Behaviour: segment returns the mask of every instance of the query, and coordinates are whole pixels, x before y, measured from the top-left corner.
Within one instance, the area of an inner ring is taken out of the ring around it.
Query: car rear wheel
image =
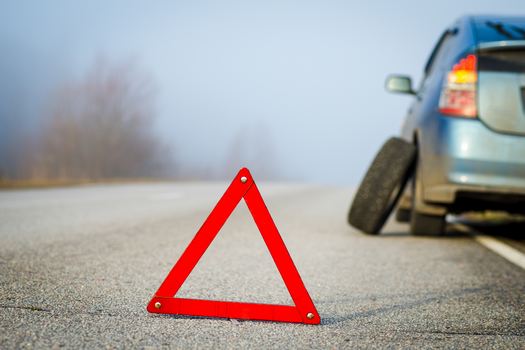
[[[396,210],[395,217],[397,222],[403,223],[407,223],[411,221],[411,209],[399,208]]]
[[[413,172],[413,167],[416,157],[416,147],[412,144],[400,138],[394,137],[388,140],[382,147],[369,168],[356,193],[352,204],[348,214],[348,221],[350,225],[368,234],[378,234],[395,206],[408,180],[411,176]]]
[[[446,223],[446,213],[442,214],[432,215],[428,213],[423,213],[418,211],[418,208],[423,207],[423,200],[422,193],[423,193],[421,181],[419,177],[420,172],[416,169],[412,183],[412,209],[410,217],[410,231],[412,235],[429,236],[441,235],[445,231]]]
[[[411,212],[410,230],[413,235],[428,235],[430,236],[435,235],[439,235],[443,234],[445,227],[446,222],[444,216],[439,216],[427,215],[415,212]]]

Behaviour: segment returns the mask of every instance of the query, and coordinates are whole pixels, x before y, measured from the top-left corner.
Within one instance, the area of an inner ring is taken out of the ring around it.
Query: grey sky
[[[237,170],[224,168],[233,147],[253,149],[246,165],[253,166],[260,157],[274,158],[282,178],[326,183],[353,184],[358,182],[376,150],[388,136],[397,134],[410,98],[386,93],[383,88],[384,78],[390,73],[407,73],[419,80],[424,62],[442,30],[461,14],[525,14],[525,1],[462,1],[446,0],[433,2],[415,1],[256,1],[64,1],[3,1],[0,7],[0,72],[4,78],[0,83],[0,98],[9,104],[17,91],[31,99],[20,107],[17,117],[31,123],[42,108],[51,88],[62,80],[82,74],[100,54],[112,60],[136,60],[141,68],[153,75],[158,85],[158,130],[172,146],[181,163],[211,170],[219,177]],[[260,128],[265,131],[258,136],[241,137],[240,133],[255,135]],[[2,123],[10,118],[0,115]]]

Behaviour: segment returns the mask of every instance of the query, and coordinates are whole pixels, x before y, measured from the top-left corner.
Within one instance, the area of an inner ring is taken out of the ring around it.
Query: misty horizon
[[[229,179],[242,166],[248,166],[258,179],[356,185],[376,151],[389,136],[397,135],[411,98],[386,93],[383,88],[384,80],[391,73],[409,74],[418,83],[426,60],[442,31],[458,17],[466,13],[483,13],[516,15],[525,13],[525,3],[518,1],[456,3],[450,0],[432,4],[376,1],[358,4],[339,1],[317,2],[271,2],[251,3],[230,1],[218,3],[204,1],[150,4],[143,2],[106,2],[74,3],[56,0],[46,4],[16,1],[4,3],[0,12],[0,72],[4,78],[0,84],[0,168],[11,169],[23,160],[19,150],[38,139],[51,113],[54,94],[65,84],[83,79],[97,61],[103,59],[116,66],[131,63],[151,79],[155,87],[151,115],[155,117],[152,131],[157,141],[167,147],[163,151],[163,177],[186,179]]]

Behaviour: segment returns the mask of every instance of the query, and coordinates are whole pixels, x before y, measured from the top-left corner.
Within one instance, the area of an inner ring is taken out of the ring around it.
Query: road
[[[157,315],[148,314],[145,309],[147,303],[227,186],[223,183],[160,183],[154,184],[100,185],[55,189],[0,191],[0,348],[103,348],[204,348],[399,348],[525,348],[525,270],[480,243],[473,234],[453,227],[447,236],[434,238],[409,236],[406,226],[389,222],[385,234],[374,237],[364,235],[347,226],[345,218],[352,194],[351,188],[299,185],[259,184],[261,192],[322,318],[320,326]],[[242,202],[177,295],[189,297],[286,304],[292,302],[245,206]],[[518,252],[523,250],[523,237],[506,235],[493,237]],[[505,233],[502,228],[492,228],[491,233]]]

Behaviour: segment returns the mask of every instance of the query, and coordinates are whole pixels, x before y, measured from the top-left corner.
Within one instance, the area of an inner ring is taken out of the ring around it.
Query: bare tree
[[[224,172],[226,178],[229,179],[243,166],[249,167],[250,169],[259,180],[275,180],[280,179],[282,174],[279,170],[279,163],[272,137],[270,129],[264,123],[260,122],[250,127],[244,127],[239,130],[235,136],[227,153]]]
[[[151,79],[139,72],[133,64],[112,64],[99,59],[82,79],[64,84],[56,91],[51,106],[49,118],[42,130],[40,160],[36,173],[46,178],[77,179],[88,179],[93,180],[109,178],[144,177],[160,175],[165,148],[154,130],[155,115],[154,104],[155,91]]]

